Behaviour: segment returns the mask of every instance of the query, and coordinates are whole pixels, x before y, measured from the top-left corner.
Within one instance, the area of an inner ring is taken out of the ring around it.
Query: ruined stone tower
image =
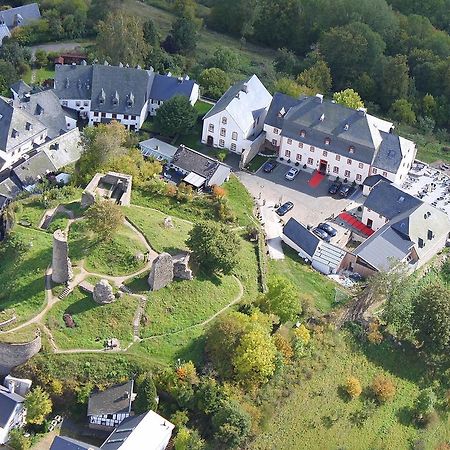
[[[71,263],[69,257],[68,249],[68,245],[66,233],[59,229],[54,232],[53,237],[53,247],[52,270],[52,281],[56,283],[65,283],[71,279],[73,275]]]

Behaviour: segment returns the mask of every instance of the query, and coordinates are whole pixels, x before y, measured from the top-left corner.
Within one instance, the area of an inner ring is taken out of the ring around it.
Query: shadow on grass
[[[64,312],[73,315],[81,314],[97,307],[101,308],[101,306],[95,303],[93,299],[89,296],[85,295],[84,297],[69,305]]]
[[[175,353],[175,357],[185,361],[192,361],[198,367],[202,365],[204,360],[204,354],[205,340],[204,336],[200,336],[189,341],[187,345],[184,346]]]
[[[412,426],[414,422],[414,412],[411,408],[407,407],[403,407],[398,410],[396,414],[399,423],[405,426]]]
[[[128,288],[132,290],[133,293],[140,293],[149,291],[149,288],[147,280],[148,280],[148,272],[145,272],[139,276],[134,278],[125,284]]]

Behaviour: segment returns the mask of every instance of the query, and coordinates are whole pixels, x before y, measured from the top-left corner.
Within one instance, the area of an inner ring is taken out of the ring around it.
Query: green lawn
[[[200,119],[202,119],[205,114],[214,106],[209,103],[205,102],[201,100],[198,100],[195,104],[194,106],[198,114]]]
[[[149,242],[152,248],[159,253],[166,252],[173,254],[179,253],[179,251],[187,249],[185,242],[192,227],[192,223],[176,218],[172,218],[174,228],[164,228],[164,220],[167,215],[155,210],[133,206],[124,208],[125,214],[136,227],[142,232]]]
[[[226,191],[229,205],[235,214],[239,225],[241,226],[254,225],[253,213],[254,203],[253,199],[247,190],[235,175],[231,175],[230,180],[222,186]]]
[[[46,316],[46,324],[51,331],[58,346],[64,349],[77,348],[100,349],[104,347],[104,341],[109,338],[119,338],[122,348],[132,341],[133,335],[133,319],[138,303],[137,299],[129,296],[125,296],[110,304],[104,305],[99,305],[95,303],[91,295],[76,288],[67,298],[58,302]],[[67,328],[62,318],[65,313],[71,314],[76,324],[76,328]]]
[[[145,263],[136,259],[137,253],[146,253],[146,248],[138,239],[134,232],[124,225],[123,225],[109,242],[99,241],[96,236],[92,236],[87,230],[84,221],[72,223],[69,232],[69,252],[73,262],[85,259],[85,269],[92,272],[114,276],[125,275],[138,271]]]
[[[275,275],[279,274],[289,279],[297,286],[302,298],[312,300],[317,308],[322,312],[327,312],[331,310],[333,306],[334,296],[336,284],[329,280],[323,275],[314,270],[308,265],[304,263],[293,250],[283,244],[283,248],[285,255],[285,260],[269,260],[269,274]]]
[[[265,162],[269,160],[269,158],[260,155],[256,155],[245,168],[254,173],[258,171],[258,170]]]
[[[17,202],[16,219],[17,222],[21,221],[28,222],[32,225],[30,226],[37,228],[46,210],[41,201],[39,196],[32,196],[28,198],[21,201]]]
[[[54,79],[55,73],[54,69],[49,69],[45,67],[37,69],[36,70],[35,74],[36,73],[34,82],[35,84],[39,84],[44,81],[48,79]],[[23,78],[26,83],[31,83],[32,75],[32,69],[25,74]]]
[[[314,337],[314,355],[300,361],[303,373],[296,385],[292,383],[286,386],[287,394],[281,403],[277,402],[273,407],[273,415],[268,422],[265,429],[248,448],[253,450],[346,449],[358,450],[377,449],[408,449],[413,448],[436,449],[438,444],[450,439],[450,423],[446,418],[429,429],[417,429],[412,423],[411,409],[419,390],[418,386],[424,374],[424,367],[417,352],[407,350],[399,351],[384,343],[379,346],[368,345],[364,347],[347,334],[326,335],[323,342]],[[383,374],[393,379],[396,387],[396,396],[392,402],[378,406],[370,401],[369,385],[377,374]],[[349,401],[342,388],[348,376],[356,376],[361,382],[364,392],[359,399]],[[366,421],[357,425],[356,416],[368,415]],[[414,446],[413,442],[421,440],[423,445]]]
[[[35,324],[33,324],[12,333],[6,334],[0,333],[0,342],[15,343],[22,343],[29,342],[36,337],[36,333],[39,327]]]
[[[16,225],[14,231],[29,247],[22,257],[20,261],[16,260],[13,254],[7,253],[0,257],[0,284],[2,288],[0,291],[0,310],[9,310],[14,309],[18,319],[12,326],[13,327],[33,316],[41,310],[45,303],[44,284],[45,271],[47,266],[51,264],[52,253],[51,244],[51,237],[48,233]]]
[[[67,214],[63,213],[57,213],[52,219],[49,225],[46,230],[47,232],[52,233],[58,229],[65,230],[68,224],[68,220]]]

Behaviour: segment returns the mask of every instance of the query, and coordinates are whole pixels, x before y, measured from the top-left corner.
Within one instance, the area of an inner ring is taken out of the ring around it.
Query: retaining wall
[[[9,374],[12,368],[23,364],[33,357],[36,354],[40,351],[42,344],[40,334],[36,338],[29,342],[25,343],[6,343],[0,342],[0,376]]]

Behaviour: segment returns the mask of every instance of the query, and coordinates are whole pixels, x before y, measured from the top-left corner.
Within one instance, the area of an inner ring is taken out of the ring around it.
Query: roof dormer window
[[[31,123],[30,122],[26,122],[25,128],[29,131],[32,130],[33,127]]]
[[[307,136],[306,135],[306,131],[305,130],[301,130],[300,132],[300,136],[303,137]]]
[[[17,138],[19,136],[19,132],[15,129],[13,129],[11,133],[12,138]]]
[[[227,124],[227,118],[226,117],[222,117],[222,124]]]
[[[102,105],[105,103],[106,95],[104,89],[102,88],[100,93],[99,96],[99,104]]]
[[[119,96],[117,91],[116,91],[113,97],[112,101],[113,105],[118,105],[119,103]]]
[[[130,93],[127,100],[127,105],[128,107],[132,107],[134,104],[134,95],[131,91]]]
[[[350,146],[349,149],[349,153],[353,154],[355,151],[355,147],[354,146]]]
[[[331,141],[329,137],[326,137],[324,142],[326,146],[327,145],[331,145],[330,144]]]

